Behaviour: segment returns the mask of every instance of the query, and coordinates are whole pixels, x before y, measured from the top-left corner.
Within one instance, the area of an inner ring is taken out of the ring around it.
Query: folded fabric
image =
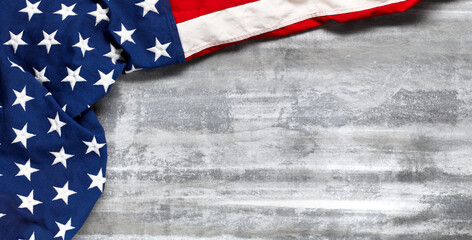
[[[107,157],[105,134],[90,106],[105,95],[121,73],[128,73],[143,68],[153,68],[180,63],[241,41],[253,38],[280,36],[302,31],[335,20],[340,22],[403,11],[417,4],[419,0],[239,0],[226,1],[204,0],[84,0],[80,1],[74,0],[0,0],[0,91],[0,239],[71,239],[85,222],[95,203],[104,189]]]

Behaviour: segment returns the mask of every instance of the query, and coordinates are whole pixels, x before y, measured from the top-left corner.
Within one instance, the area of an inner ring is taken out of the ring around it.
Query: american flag
[[[106,94],[119,75],[145,68],[154,68],[184,62],[238,42],[253,38],[282,36],[319,26],[333,20],[341,22],[403,11],[417,4],[420,0],[239,0],[225,1],[203,0],[0,0],[0,43],[0,239],[72,239],[83,224],[104,189],[107,157],[105,134],[90,106]]]

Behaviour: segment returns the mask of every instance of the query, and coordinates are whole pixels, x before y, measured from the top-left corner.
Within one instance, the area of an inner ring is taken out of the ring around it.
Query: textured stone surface
[[[319,29],[286,38],[245,43],[179,66],[139,72],[120,78],[107,97],[94,106],[107,132],[109,156],[106,191],[76,240],[161,240],[318,239],[472,239],[472,21],[472,0],[427,1],[406,13],[341,24],[332,23]]]

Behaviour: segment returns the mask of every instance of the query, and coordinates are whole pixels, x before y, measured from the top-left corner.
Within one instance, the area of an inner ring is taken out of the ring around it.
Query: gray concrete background
[[[282,39],[257,41],[238,45],[183,65],[135,73],[120,78],[107,97],[95,106],[107,133],[109,155],[106,191],[76,240],[150,240],[323,239],[472,239],[472,0],[442,1],[426,1],[406,13],[341,24],[332,23],[318,29]]]

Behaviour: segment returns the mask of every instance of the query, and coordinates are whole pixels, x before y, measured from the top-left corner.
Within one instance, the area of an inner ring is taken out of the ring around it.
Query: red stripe
[[[299,22],[277,30],[253,37],[248,39],[257,38],[279,37],[288,35],[303,31],[320,26],[327,23],[332,20],[339,22],[344,22],[362,19],[405,11],[422,1],[423,0],[408,0],[403,2],[391,4],[362,11],[355,12],[343,14],[318,17]],[[224,44],[206,49],[189,57],[185,58],[188,60],[211,53],[218,50],[231,45],[238,43],[237,41],[232,43]],[[238,42],[241,42],[249,39],[243,40]]]
[[[176,22],[177,23],[183,22],[200,16],[214,12],[241,5],[257,1],[258,0],[171,0],[172,11]]]

